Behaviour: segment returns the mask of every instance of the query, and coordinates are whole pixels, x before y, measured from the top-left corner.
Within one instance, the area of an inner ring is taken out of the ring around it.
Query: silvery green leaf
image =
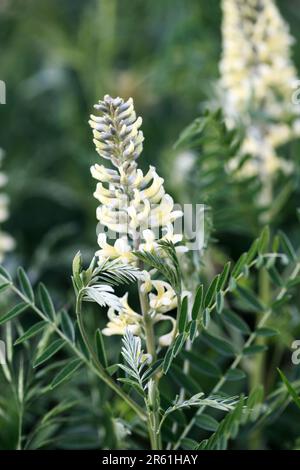
[[[84,301],[90,301],[98,303],[100,306],[104,307],[106,306],[111,307],[117,310],[121,307],[119,299],[114,293],[114,289],[110,286],[106,285],[97,285],[85,288],[84,293]]]

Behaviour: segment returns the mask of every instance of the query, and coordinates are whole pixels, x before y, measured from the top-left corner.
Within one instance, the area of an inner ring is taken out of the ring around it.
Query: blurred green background
[[[92,197],[95,184],[89,173],[89,166],[98,160],[87,121],[93,104],[106,93],[134,98],[138,115],[142,115],[145,144],[141,164],[145,169],[150,162],[158,167],[159,172],[164,174],[168,188],[168,175],[164,163],[164,154],[172,148],[180,131],[196,117],[204,103],[212,94],[213,85],[218,76],[218,64],[221,48],[220,26],[221,14],[219,1],[183,0],[42,0],[0,0],[1,78],[7,85],[7,104],[0,107],[1,132],[0,143],[6,154],[4,168],[9,176],[8,192],[11,199],[11,217],[5,227],[16,239],[17,247],[14,257],[10,257],[10,263],[22,264],[31,269],[32,278],[43,277],[56,287],[65,281],[65,273],[75,252],[79,248],[91,256],[96,247],[95,220],[96,201]],[[277,2],[296,39],[300,34],[297,24],[300,16],[299,3],[295,0]],[[295,46],[294,58],[299,67],[300,57]]]

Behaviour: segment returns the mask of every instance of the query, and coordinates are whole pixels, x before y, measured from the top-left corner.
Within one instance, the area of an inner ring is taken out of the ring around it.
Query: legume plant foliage
[[[46,147],[35,132],[29,143],[21,146],[24,168],[20,166],[18,145],[8,124],[3,141],[7,157],[1,161],[6,173],[0,173],[0,340],[0,449],[192,449],[198,451],[228,449],[298,449],[300,444],[300,386],[297,348],[300,344],[299,309],[300,260],[299,157],[300,107],[292,98],[297,72],[291,49],[293,39],[283,15],[291,10],[281,12],[273,0],[224,0],[219,3],[214,24],[206,24],[206,10],[215,8],[196,0],[174,12],[174,2],[142,8],[138,2],[130,2],[132,15],[123,12],[125,2],[99,0],[86,6],[64,4],[76,18],[79,32],[75,49],[69,19],[58,21],[55,2],[37,10],[38,19],[48,15],[45,35],[57,39],[44,50],[49,61],[64,58],[64,67],[52,73],[47,67],[19,85],[32,106],[43,105],[43,94],[51,91],[66,122],[59,116],[60,149],[53,129],[41,121],[41,132],[63,162],[46,150],[51,165],[37,155]],[[137,12],[148,35],[172,9],[173,16],[166,25],[164,54],[149,53],[146,37],[136,46],[118,32],[130,30]],[[204,237],[194,250],[184,231],[176,231],[185,203],[204,207]],[[7,34],[8,43],[21,36],[18,1],[3,7],[3,24],[15,30]],[[207,96],[197,95],[194,78],[200,58],[204,60],[203,84],[214,79],[215,86],[207,91]],[[107,29],[96,39],[103,63],[90,43],[97,20]],[[62,94],[60,70],[82,102]],[[183,69],[175,67],[173,51],[186,51]],[[96,91],[99,95],[90,118],[88,108]],[[8,101],[0,112],[13,114]],[[11,44],[18,55],[25,44]],[[193,39],[202,23],[198,45]],[[21,188],[24,192],[24,202],[17,203]],[[12,62],[7,62],[5,70],[8,76]],[[217,43],[221,50],[217,75],[218,65]],[[19,218],[22,208],[28,216]]]

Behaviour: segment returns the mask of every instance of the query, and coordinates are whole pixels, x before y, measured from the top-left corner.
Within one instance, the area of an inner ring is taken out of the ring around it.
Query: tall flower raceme
[[[100,203],[97,209],[97,218],[102,226],[116,235],[116,240],[110,243],[106,233],[100,233],[98,237],[99,250],[95,253],[100,262],[116,259],[123,263],[138,265],[133,251],[159,252],[158,239],[171,241],[175,245],[182,241],[182,236],[174,233],[174,221],[183,215],[181,211],[175,210],[173,199],[164,190],[164,181],[157,173],[155,167],[151,166],[145,175],[138,167],[137,160],[142,151],[144,138],[141,129],[142,119],[135,114],[132,97],[125,101],[119,97],[113,98],[107,95],[94,106],[100,115],[91,115],[89,123],[93,131],[95,147],[100,157],[110,161],[113,169],[97,163],[91,167],[92,176],[98,181],[94,196]],[[137,314],[128,304],[128,294],[121,298],[119,308],[110,308],[108,312],[109,321],[103,332],[106,335],[124,334],[128,328],[133,334],[146,337],[147,322],[151,321],[151,328],[156,322],[167,321],[171,322],[172,327],[169,333],[160,337],[158,342],[162,346],[167,346],[173,338],[175,329],[175,319],[165,313],[177,307],[177,297],[172,287],[168,282],[152,278],[149,272],[143,271],[143,279],[139,286],[142,312]],[[178,246],[177,251],[183,251],[184,247]]]
[[[245,136],[242,148],[242,154],[248,153],[254,155],[245,168],[252,174],[259,174],[263,179],[281,168],[285,171],[290,171],[291,166],[277,155],[276,148],[300,135],[300,107],[292,102],[293,89],[297,81],[297,73],[291,59],[290,47],[293,41],[287,26],[273,0],[223,0],[223,23],[222,27],[223,45],[223,51],[220,66],[221,79],[219,84],[224,112],[230,127],[242,124],[245,130]]]
[[[0,225],[7,220],[9,216],[8,205],[8,196],[2,191],[7,181],[7,177],[4,173],[0,172]],[[10,251],[14,248],[15,243],[12,237],[7,233],[1,230],[0,226],[0,262],[2,262],[6,253]],[[4,151],[0,150],[0,165],[3,158],[3,152]]]

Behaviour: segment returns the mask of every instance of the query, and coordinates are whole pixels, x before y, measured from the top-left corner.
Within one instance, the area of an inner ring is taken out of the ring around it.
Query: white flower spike
[[[143,134],[140,128],[143,120],[135,115],[132,97],[126,101],[106,95],[95,107],[101,116],[92,115],[89,123],[93,131],[94,141],[98,154],[112,163],[115,169],[107,169],[102,165],[96,164],[91,167],[91,174],[98,182],[94,195],[100,204],[97,210],[97,218],[102,225],[116,234],[116,241],[112,244],[108,243],[108,238],[103,232],[98,235],[99,250],[95,253],[101,263],[108,259],[115,259],[127,264],[137,264],[133,251],[140,250],[152,252],[159,250],[158,239],[167,240],[177,244],[182,241],[182,235],[174,234],[173,222],[184,214],[180,211],[174,209],[174,202],[170,195],[166,194],[163,186],[164,180],[157,173],[155,167],[151,166],[145,175],[137,166],[136,161],[142,152]],[[144,275],[144,282],[140,286],[141,292],[145,294],[154,323],[164,320],[172,322],[172,331],[159,339],[160,346],[167,346],[174,336],[175,320],[162,314],[177,308],[177,298],[173,289],[166,281],[152,280],[149,272]],[[145,326],[142,315],[131,309],[128,304],[128,293],[120,300],[121,308],[110,308],[108,312],[109,322],[102,332],[106,335],[124,335],[127,327],[134,335],[145,336]],[[177,251],[184,251],[184,247],[177,247]]]
[[[220,85],[221,101],[229,127],[234,127],[239,124],[243,125],[246,133],[242,148],[242,154],[248,153],[255,156],[243,167],[248,174],[258,174],[263,180],[281,168],[285,171],[291,171],[290,165],[277,155],[276,148],[300,135],[300,106],[292,103],[293,88],[297,82],[297,73],[291,59],[290,47],[294,41],[285,22],[275,4],[274,0],[222,0],[223,16],[222,32],[223,40],[223,50],[220,65]]]

